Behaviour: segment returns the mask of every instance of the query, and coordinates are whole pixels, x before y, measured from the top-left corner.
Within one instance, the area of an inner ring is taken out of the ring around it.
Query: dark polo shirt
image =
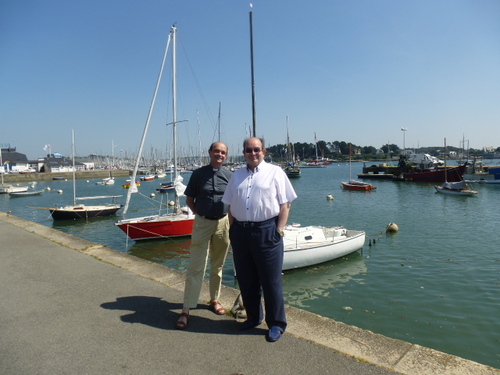
[[[184,195],[194,198],[196,205],[197,214],[202,216],[217,217],[227,214],[228,210],[228,205],[222,202],[222,197],[232,173],[223,167],[215,170],[210,164],[193,171]]]

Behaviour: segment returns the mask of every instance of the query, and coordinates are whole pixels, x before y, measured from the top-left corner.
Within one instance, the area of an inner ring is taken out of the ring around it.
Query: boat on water
[[[5,184],[4,181],[4,175],[3,168],[1,173],[0,171],[1,179],[0,190],[0,194],[6,194],[16,192],[24,192],[28,190],[28,186],[18,186],[10,184]],[[0,166],[3,166],[3,163],[1,153],[0,154]]]
[[[90,218],[107,216],[115,214],[122,206],[121,204],[109,203],[110,204],[93,205],[77,204],[76,204],[59,207],[49,208],[51,215],[54,220],[63,220],[86,219]],[[76,198],[79,199],[91,199],[110,198],[121,197],[119,196],[104,196],[100,197],[90,197]]]
[[[153,174],[147,174],[149,175],[142,176],[140,177],[140,181],[153,181],[155,179],[155,175]]]
[[[31,190],[15,192],[9,192],[9,196],[12,197],[18,197],[31,196],[35,196],[42,195],[44,192],[43,188],[42,190]]]
[[[463,180],[463,176],[465,172],[466,168],[466,164],[455,167],[450,167],[438,168],[427,170],[415,171],[403,173],[403,179],[407,181],[422,182],[434,182],[441,183],[445,182],[446,177],[448,182],[458,182]]]
[[[130,188],[131,184],[131,180],[129,178],[124,185],[123,183],[122,186],[124,188],[128,188],[126,189]],[[138,186],[142,185],[141,184],[141,182],[139,181],[135,181],[135,185]]]
[[[328,165],[314,162],[305,162],[300,165],[300,168],[326,168],[327,166]]]
[[[175,186],[173,182],[164,182],[166,183],[161,183],[159,188],[156,189],[156,192],[159,193],[165,193],[174,192],[175,190]]]
[[[293,144],[290,143],[289,130],[288,116],[286,117],[287,127],[287,146],[286,150],[287,156],[287,164],[283,169],[288,178],[297,178],[301,177],[301,170],[296,160]]]
[[[111,170],[108,177],[102,179],[102,181],[99,181],[95,183],[98,185],[114,185],[115,183],[115,179],[112,175]]]
[[[148,118],[145,125],[136,161],[131,180],[135,181],[150,121],[162,75],[170,43],[172,44],[172,105],[173,109],[172,114],[173,141],[174,181],[175,199],[173,212],[142,217],[132,218],[125,218],[115,223],[128,237],[134,240],[157,239],[175,237],[190,236],[192,233],[195,216],[188,207],[180,207],[180,202],[179,197],[184,196],[185,185],[181,184],[183,179],[179,172],[177,160],[177,121],[176,92],[177,88],[176,75],[176,38],[177,28],[172,26],[169,36],[156,86],[154,96],[150,106]],[[128,192],[123,214],[127,213],[128,208],[132,194],[137,192],[137,188],[132,184]]]
[[[111,185],[115,184],[115,180],[114,177],[110,177],[112,176],[105,178],[101,181],[96,182],[97,185]]]
[[[467,182],[471,182],[485,184],[500,184],[500,166],[488,166],[484,165],[482,160],[473,159],[472,163],[467,163],[467,167],[465,172],[462,178]]]
[[[362,181],[354,180],[350,179],[349,181],[345,182],[341,182],[341,187],[346,190],[361,191],[369,191],[374,190],[377,188],[375,186],[368,183]]]
[[[286,226],[284,230],[284,256],[283,271],[315,265],[342,257],[357,251],[361,249],[364,245],[366,236],[365,231],[349,230],[341,226],[334,227],[314,226],[301,227],[300,224],[292,224]]]
[[[74,130],[72,132],[72,141],[73,169],[73,204],[69,205],[49,208],[43,207],[32,207],[39,209],[48,209],[54,221],[55,220],[64,220],[85,219],[106,216],[114,214],[123,206],[121,204],[113,203],[98,205],[93,205],[77,204],[77,200],[90,200],[110,198],[114,200],[114,198],[121,197],[121,195],[115,196],[102,196],[76,197],[76,180],[75,157],[75,153]]]
[[[473,196],[479,193],[478,191],[471,189],[465,181],[460,181],[458,182],[445,182],[439,186],[434,186],[436,191],[439,193],[451,195],[468,196]]]
[[[297,178],[301,177],[301,171],[300,167],[297,166],[292,164],[288,164],[290,165],[285,166],[284,171],[288,178]]]
[[[24,192],[28,191],[28,186],[17,186],[9,184],[4,184],[3,181],[1,185],[0,183],[0,194],[7,194],[19,192]]]
[[[346,190],[361,191],[370,191],[376,189],[374,185],[364,182],[352,179],[352,144],[350,144],[349,167],[349,181],[342,181],[341,183],[341,187]]]
[[[436,191],[436,192],[444,194],[452,195],[465,196],[473,196],[479,193],[478,191],[471,189],[463,179],[462,181],[450,182],[448,180],[448,171],[446,167],[446,152],[447,148],[446,143],[446,139],[444,140],[445,154],[445,180],[443,184],[439,186],[434,186]]]

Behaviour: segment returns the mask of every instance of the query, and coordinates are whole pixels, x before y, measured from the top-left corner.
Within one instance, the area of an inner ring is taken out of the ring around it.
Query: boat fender
[[[387,232],[389,233],[393,233],[398,232],[399,228],[397,224],[393,223],[389,223],[386,229]]]
[[[235,301],[233,306],[231,310],[232,315],[237,319],[242,317],[242,319],[247,317],[246,311],[244,307],[242,298],[241,294],[239,294]]]

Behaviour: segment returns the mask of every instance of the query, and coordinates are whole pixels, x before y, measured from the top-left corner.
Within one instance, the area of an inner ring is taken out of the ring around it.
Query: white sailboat
[[[437,192],[442,194],[464,196],[473,196],[479,193],[478,191],[471,189],[464,180],[459,181],[455,182],[447,182],[447,176],[446,159],[447,161],[446,153],[447,149],[446,142],[445,138],[444,143],[445,150],[444,161],[445,180],[443,184],[439,186],[434,186],[436,191]]]
[[[181,183],[183,179],[179,173],[177,159],[177,133],[176,128],[177,124],[176,81],[176,36],[177,28],[172,25],[165,51],[162,64],[157,82],[155,91],[142,137],[135,166],[131,180],[135,181],[144,144],[149,126],[151,116],[161,80],[170,43],[172,44],[172,96],[173,118],[172,122],[173,132],[174,183],[175,189],[175,197],[174,212],[120,220],[115,224],[132,239],[136,240],[153,239],[184,236],[190,236],[192,233],[192,229],[195,217],[188,207],[182,208],[180,206],[179,197],[184,195],[185,186]],[[128,192],[124,210],[124,215],[127,213],[132,194],[138,191],[136,186],[131,184]]]

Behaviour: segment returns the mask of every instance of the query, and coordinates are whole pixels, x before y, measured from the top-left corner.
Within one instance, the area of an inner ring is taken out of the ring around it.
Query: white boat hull
[[[28,191],[28,186],[23,186],[5,185],[0,185],[0,193],[7,194],[9,193],[24,192]]]
[[[325,262],[345,256],[362,248],[365,242],[365,232],[361,231],[349,230],[342,227],[328,227],[314,226],[300,227],[299,225],[293,224],[285,228],[284,244],[285,248],[283,270],[289,270],[313,265]]]
[[[472,196],[478,194],[478,191],[469,189],[448,189],[441,186],[435,186],[435,188],[438,193],[450,195],[468,196]]]

